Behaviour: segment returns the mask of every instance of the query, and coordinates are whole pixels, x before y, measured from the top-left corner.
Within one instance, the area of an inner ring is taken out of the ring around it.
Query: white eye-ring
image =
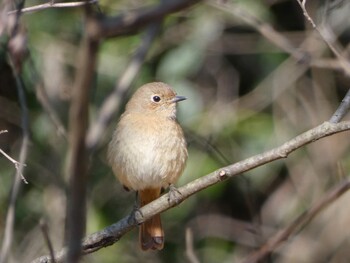
[[[152,97],[152,101],[156,102],[157,103],[162,99],[157,95],[153,95]]]

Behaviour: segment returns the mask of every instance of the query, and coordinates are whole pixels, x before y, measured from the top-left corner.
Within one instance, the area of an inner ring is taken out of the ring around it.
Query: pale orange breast
[[[116,175],[122,184],[134,190],[139,190],[151,187],[166,187],[171,183],[175,183],[182,173],[184,169],[187,158],[187,153],[186,142],[180,125],[174,120],[166,118],[157,118],[153,116],[147,116],[139,114],[129,114],[122,117],[114,134],[108,150],[108,159]]]

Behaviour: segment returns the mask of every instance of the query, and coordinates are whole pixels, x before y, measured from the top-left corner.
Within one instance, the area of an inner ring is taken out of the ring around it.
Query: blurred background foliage
[[[295,0],[249,0],[220,2],[208,1],[167,17],[129,94],[144,83],[159,80],[171,84],[177,93],[188,97],[187,101],[180,103],[178,118],[187,134],[189,157],[187,167],[178,185],[184,184],[224,166],[270,149],[329,119],[350,86],[348,79],[342,72],[328,65],[314,66],[309,62],[315,58],[332,58],[322,39],[314,33]],[[137,245],[137,231],[133,230],[114,245],[83,257],[83,262],[190,262],[186,255],[186,231],[192,231],[194,251],[200,262],[236,262],[258,247],[277,230],[283,228],[344,177],[350,169],[348,132],[316,142],[297,151],[284,160],[275,162],[253,170],[233,179],[213,186],[193,196],[177,207],[162,214],[166,237],[165,249],[159,252],[142,252]],[[20,21],[26,36],[25,45],[29,52],[20,73],[23,79],[30,118],[30,146],[24,174],[30,184],[22,184],[16,207],[15,234],[9,262],[29,262],[37,257],[48,253],[39,225],[40,219],[45,218],[55,250],[61,249],[64,242],[65,208],[67,178],[64,178],[67,142],[59,133],[38,99],[38,85],[42,82],[50,103],[66,128],[68,111],[83,30],[83,11],[78,8],[58,8],[23,14]],[[262,262],[346,262],[349,257],[349,227],[350,213],[348,206],[350,195],[346,194],[323,212],[306,227]],[[113,175],[106,162],[106,147],[120,113],[119,111],[101,139],[102,143],[91,158],[88,188],[87,234],[93,233],[119,220],[132,210],[136,194],[124,191]],[[103,40],[98,55],[99,59],[91,96],[90,113],[92,124],[104,100],[111,92],[140,43],[144,32],[135,35]],[[0,130],[7,129],[7,133],[0,134],[0,148],[17,159],[21,133],[20,122],[21,116],[14,82],[6,55],[7,50],[2,44],[0,57]],[[327,22],[337,36],[336,44],[344,50],[343,56],[348,58],[349,44],[349,19],[345,11],[350,9],[348,1],[329,1],[332,11],[326,14]],[[257,26],[265,23],[273,28],[298,50],[305,52],[305,60],[296,60],[231,11],[239,8],[256,19]],[[0,236],[2,238],[10,191],[15,172],[12,163],[0,156]],[[157,1],[119,1],[101,0],[98,6],[103,14],[115,15],[149,5],[159,4]],[[324,7],[327,1],[308,1],[307,9],[318,24],[325,17]],[[26,6],[41,5],[41,1],[27,0]],[[6,32],[1,31],[1,43],[7,40]]]

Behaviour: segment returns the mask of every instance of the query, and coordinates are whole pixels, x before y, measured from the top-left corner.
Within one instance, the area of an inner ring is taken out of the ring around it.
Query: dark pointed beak
[[[178,95],[174,97],[172,101],[173,102],[175,103],[188,99],[184,96],[178,96]]]

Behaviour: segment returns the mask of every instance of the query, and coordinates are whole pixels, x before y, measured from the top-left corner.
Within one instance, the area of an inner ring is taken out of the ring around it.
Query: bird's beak
[[[178,95],[174,97],[172,101],[172,102],[176,103],[180,101],[182,101],[188,99],[184,96],[178,96]]]

